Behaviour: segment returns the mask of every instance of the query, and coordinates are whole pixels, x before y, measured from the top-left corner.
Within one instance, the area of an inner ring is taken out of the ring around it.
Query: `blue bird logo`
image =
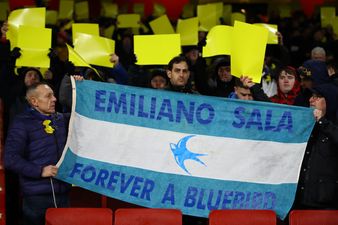
[[[192,174],[186,169],[186,168],[184,164],[185,160],[186,160],[190,159],[199,162],[205,166],[207,165],[198,158],[198,157],[208,155],[206,154],[202,154],[194,153],[188,150],[186,146],[187,142],[190,138],[194,137],[196,135],[190,135],[183,138],[176,144],[170,143],[170,147],[174,155],[175,160],[178,165],[185,171],[190,175]]]

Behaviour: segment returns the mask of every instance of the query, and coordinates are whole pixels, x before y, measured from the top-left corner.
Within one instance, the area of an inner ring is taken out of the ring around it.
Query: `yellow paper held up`
[[[329,26],[327,25],[332,25],[332,23],[334,19],[336,16],[336,11],[335,7],[321,7],[320,10],[321,22],[321,26],[324,27]]]
[[[178,21],[177,28],[177,34],[178,32],[181,36],[181,44],[182,46],[191,45],[197,45],[198,41],[198,18],[196,17],[192,18],[191,18],[183,20],[179,19]]]
[[[140,25],[141,19],[139,14],[121,14],[117,16],[117,24],[118,28],[129,28],[140,27]]]
[[[265,52],[268,36],[268,32],[266,28],[261,27],[237,21],[236,21],[234,26],[232,38],[231,63],[231,74],[239,78],[242,75],[246,75],[252,78],[254,82],[259,83],[261,79],[263,69]]]
[[[18,30],[18,47],[21,48],[21,55],[16,61],[16,66],[20,66],[39,67],[48,68],[50,65],[50,60],[48,56],[49,50],[51,47],[51,29],[44,28],[40,28],[25,26],[20,26]]]
[[[203,49],[203,57],[207,57],[219,55],[230,55],[231,53],[231,49],[232,37],[233,27],[224,25],[217,25],[210,30],[206,38],[206,45]]]
[[[102,2],[101,5],[102,9],[101,7],[101,15],[104,17],[112,18],[116,18],[118,14],[118,5],[114,3],[108,2]]]
[[[7,39],[9,39],[10,40],[11,48],[12,49],[17,46],[17,42],[18,32],[19,26],[22,25],[34,27],[43,28],[45,27],[46,9],[44,8],[24,8],[26,9],[21,9],[15,10],[11,12],[8,18],[8,26]]]
[[[332,28],[333,26],[333,31],[336,35],[337,38],[338,36],[338,17],[336,16],[333,20]]]
[[[243,13],[235,12],[237,13],[232,13],[231,16],[231,25],[234,25],[235,21],[246,22],[246,17]]]
[[[74,7],[74,1],[72,0],[60,0],[59,7],[59,19],[73,19]]]
[[[75,65],[73,66],[82,67],[91,67],[75,50],[70,46],[67,44],[65,45],[67,45],[68,53],[68,60],[72,62]]]
[[[58,11],[54,10],[47,10],[46,13],[46,24],[53,25],[55,25],[57,23],[58,15]]]
[[[73,43],[75,43],[75,41],[77,38],[77,34],[79,33],[83,33],[92,35],[99,36],[99,26],[98,24],[90,23],[73,23],[72,26],[72,31]]]
[[[198,5],[197,8],[197,16],[200,22],[200,25],[201,29],[208,31],[213,27],[216,26],[219,18],[216,17],[218,17],[218,13],[216,8],[214,4],[208,4],[204,5]]]
[[[253,24],[259,26],[266,28],[268,31],[268,39],[267,44],[278,44],[278,37],[276,33],[278,30],[278,26],[274,24],[257,23]]]
[[[230,25],[231,23],[232,6],[233,5],[228,4],[224,5],[223,6],[223,18],[224,22],[226,25]]]
[[[112,39],[113,34],[115,29],[115,27],[116,26],[112,25],[108,27],[104,30],[104,37]]]
[[[6,1],[4,2],[0,2],[0,21],[5,21],[7,18],[9,10],[8,2]]]
[[[181,53],[180,38],[180,34],[163,34],[159,35],[134,35],[134,52],[137,58],[137,63],[135,64],[142,65],[167,65],[171,59]]]
[[[86,1],[81,1],[83,2],[79,2],[75,3],[75,15],[77,20],[84,20],[89,19],[89,9],[88,2]]]
[[[90,64],[100,66],[107,67],[111,67],[114,65],[109,61],[110,59],[110,55],[115,52],[115,43],[113,40],[106,38],[87,34],[79,33],[78,34],[77,38],[74,44],[74,48],[77,53],[87,62]]]
[[[151,27],[154,34],[174,34],[175,32],[166,14],[165,14],[156,19],[149,22],[150,27]]]

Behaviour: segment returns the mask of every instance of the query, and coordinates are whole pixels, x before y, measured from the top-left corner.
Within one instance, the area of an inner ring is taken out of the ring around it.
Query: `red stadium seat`
[[[276,225],[276,221],[277,221],[275,212],[270,210],[213,210],[209,215],[209,225]]]
[[[292,210],[289,215],[289,224],[292,225],[338,225],[338,210]]]
[[[115,220],[114,225],[182,225],[182,214],[180,210],[174,209],[158,209],[138,208],[126,208],[122,209],[115,210]]]
[[[111,209],[105,208],[49,208],[46,213],[46,225],[113,225],[113,214]]]

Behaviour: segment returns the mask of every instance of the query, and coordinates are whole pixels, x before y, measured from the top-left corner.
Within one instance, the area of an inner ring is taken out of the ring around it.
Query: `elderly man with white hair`
[[[320,47],[314,47],[311,52],[311,59],[316,60],[322,61],[325,62],[326,60],[326,50],[325,52],[324,48]]]

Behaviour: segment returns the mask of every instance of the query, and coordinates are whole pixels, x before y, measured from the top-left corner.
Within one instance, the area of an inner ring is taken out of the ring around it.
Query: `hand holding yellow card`
[[[261,79],[263,69],[265,52],[267,41],[268,36],[268,32],[266,28],[261,27],[237,21],[235,21],[235,25],[233,31],[232,39],[231,62],[231,74],[237,77],[244,75],[246,75],[252,78],[254,82],[259,83]]]
[[[19,66],[39,67],[48,68],[50,65],[50,60],[48,56],[49,50],[51,47],[51,29],[44,28],[40,28],[25,26],[20,26],[18,30],[18,47],[21,48],[21,55],[16,61],[16,66],[21,67]]]
[[[203,57],[208,57],[218,55],[230,55],[231,53],[231,49],[232,37],[233,27],[229,26],[222,25],[218,25],[218,26],[213,27],[209,32],[206,38],[206,45],[203,49]]]
[[[141,19],[139,14],[119,14],[117,18],[117,24],[118,28],[127,28],[140,27],[140,25]]]
[[[173,28],[166,14],[165,14],[156,19],[149,22],[149,24],[152,29],[155,35],[156,34],[173,34],[175,33]]]
[[[160,35],[134,35],[134,52],[137,58],[137,63],[135,64],[142,65],[167,65],[170,60],[181,53],[180,38],[180,34],[164,34]]]

